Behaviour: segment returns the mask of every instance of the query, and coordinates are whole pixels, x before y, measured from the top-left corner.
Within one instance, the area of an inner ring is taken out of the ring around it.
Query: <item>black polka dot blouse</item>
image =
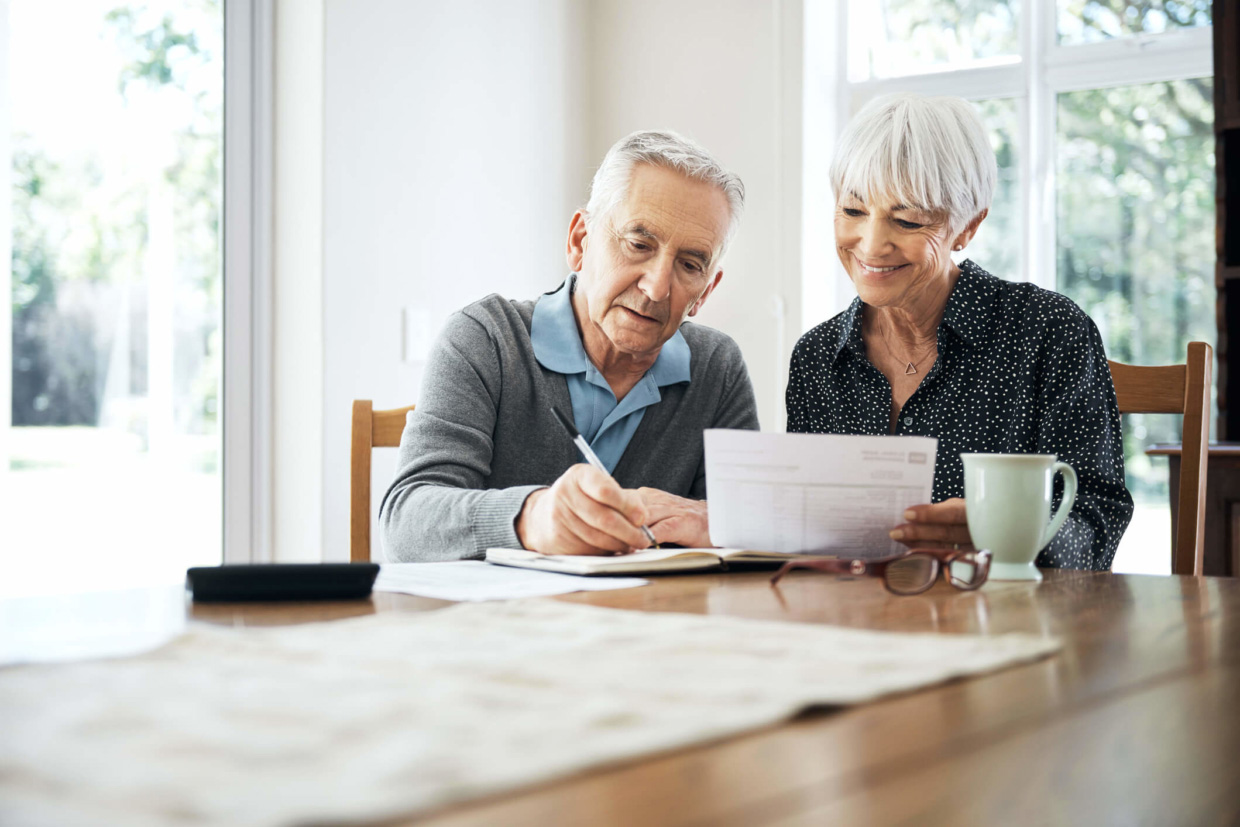
[[[1068,521],[1036,561],[1039,566],[1109,570],[1120,538],[1132,515],[1133,503],[1125,484],[1120,422],[1115,393],[1099,333],[1092,320],[1069,299],[1031,284],[1002,281],[967,260],[960,264],[961,274],[949,298],[937,333],[938,359],[899,413],[895,434],[937,437],[938,447],[932,498],[934,502],[964,495],[962,452],[1005,453],[1052,453],[1075,468],[1079,482],[1078,495]],[[789,432],[878,435],[890,433],[891,387],[882,373],[868,361],[861,333],[863,303],[858,297],[847,310],[804,334],[793,352],[786,398]],[[1062,482],[1056,477],[1055,507],[1062,497]]]

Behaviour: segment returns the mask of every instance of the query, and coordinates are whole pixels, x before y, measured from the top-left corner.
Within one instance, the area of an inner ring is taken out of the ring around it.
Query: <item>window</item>
[[[966,255],[1000,277],[1033,282],[1069,295],[1097,322],[1110,358],[1143,365],[1183,361],[1188,340],[1214,341],[1214,189],[1211,0],[979,0],[965,4],[946,0],[840,0],[839,40],[817,46],[843,53],[835,90],[843,113],[853,113],[874,96],[897,91],[958,95],[976,101],[998,157],[1000,181],[991,212]],[[1125,465],[1137,509],[1114,565],[1120,571],[1169,572],[1170,515],[1166,464],[1153,465],[1143,452],[1154,442],[1179,440],[1178,417],[1124,417]],[[808,308],[821,321],[833,307]],[[826,180],[812,180],[807,188],[830,188]],[[807,289],[807,306],[816,300]]]
[[[0,594],[103,588],[177,581],[187,566],[218,563],[221,558],[221,469],[223,0],[9,0],[5,54],[8,108],[11,220],[2,231],[11,238],[11,346],[0,346],[0,396],[10,415],[0,419],[0,470],[7,493],[0,522]]]

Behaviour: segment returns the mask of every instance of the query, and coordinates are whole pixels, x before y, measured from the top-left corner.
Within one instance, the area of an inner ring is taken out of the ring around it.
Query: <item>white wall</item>
[[[432,0],[327,0],[325,26],[323,372],[323,558],[347,560],[350,404],[354,398],[372,398],[379,409],[416,402],[422,357],[429,340],[450,312],[492,291],[522,298],[553,288],[566,274],[563,249],[568,220],[588,184],[590,164],[585,155],[583,18],[578,4],[567,0],[527,0],[523,2],[436,2]],[[394,472],[394,455],[377,453],[372,494],[376,504]],[[411,332],[402,361],[402,309]]]
[[[829,169],[837,137],[848,117],[846,96],[840,94],[846,80],[846,52],[830,47],[838,41],[836,34],[844,24],[843,14],[848,0],[805,0],[804,31],[804,91],[802,111],[803,161],[800,173],[804,186],[802,205],[802,285],[801,330],[805,331],[847,308],[857,293],[840,263],[834,241],[834,197],[829,185]]]
[[[319,560],[323,537],[324,423],[323,266],[324,0],[277,0],[274,12],[275,53],[274,58],[274,115],[273,246],[272,404],[275,427],[271,428],[274,475],[271,494],[273,559],[286,562]]]

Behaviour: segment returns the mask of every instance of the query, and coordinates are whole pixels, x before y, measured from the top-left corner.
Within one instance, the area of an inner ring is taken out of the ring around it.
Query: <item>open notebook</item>
[[[488,548],[485,559],[489,563],[579,575],[613,575],[720,569],[726,568],[728,563],[776,563],[807,555],[737,549],[709,548],[668,548],[644,550],[625,555],[611,556],[548,555],[522,549]]]

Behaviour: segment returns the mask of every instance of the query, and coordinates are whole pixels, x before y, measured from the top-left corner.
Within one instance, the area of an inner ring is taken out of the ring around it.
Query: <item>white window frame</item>
[[[0,501],[8,501],[10,453],[10,434],[12,403],[12,316],[11,308],[12,284],[12,159],[9,88],[12,79],[8,76],[9,0],[0,0],[0,170],[0,186],[4,195],[0,199],[0,296],[5,297],[5,310],[0,315],[0,387]]]
[[[1062,46],[1056,43],[1056,5],[1055,0],[1024,0],[1021,6],[1020,58],[1018,62],[856,82],[847,79],[848,0],[820,0],[826,15],[834,17],[836,121],[840,126],[873,97],[892,92],[913,92],[926,95],[954,95],[973,100],[1017,98],[1021,201],[1024,211],[1021,272],[1001,275],[1056,289],[1055,258],[1055,156],[1057,95],[1066,92],[1213,76],[1212,27],[1205,27],[1084,44]],[[811,297],[808,290],[805,299],[806,323],[815,317],[819,322],[841,308],[824,307],[821,294]],[[826,180],[806,186],[830,188]],[[828,45],[809,43],[806,51]],[[807,26],[807,35],[814,38],[814,30]]]
[[[225,0],[224,192],[223,197],[224,361],[221,393],[223,517],[223,558],[225,562],[263,562],[272,557],[271,455],[272,365],[272,266],[273,12],[273,0]],[[7,369],[0,377],[0,494],[8,482],[11,375]],[[7,195],[0,202],[0,295],[11,295],[11,205]],[[0,178],[7,194],[11,166],[7,100],[0,100]],[[0,365],[11,366],[11,313],[0,313]],[[0,47],[8,42],[9,0],[0,0]],[[7,61],[0,61],[0,96],[8,89]]]
[[[223,491],[223,560],[228,563],[269,562],[272,558],[272,254],[274,0],[224,0],[225,50],[223,245],[224,344],[222,389]]]

